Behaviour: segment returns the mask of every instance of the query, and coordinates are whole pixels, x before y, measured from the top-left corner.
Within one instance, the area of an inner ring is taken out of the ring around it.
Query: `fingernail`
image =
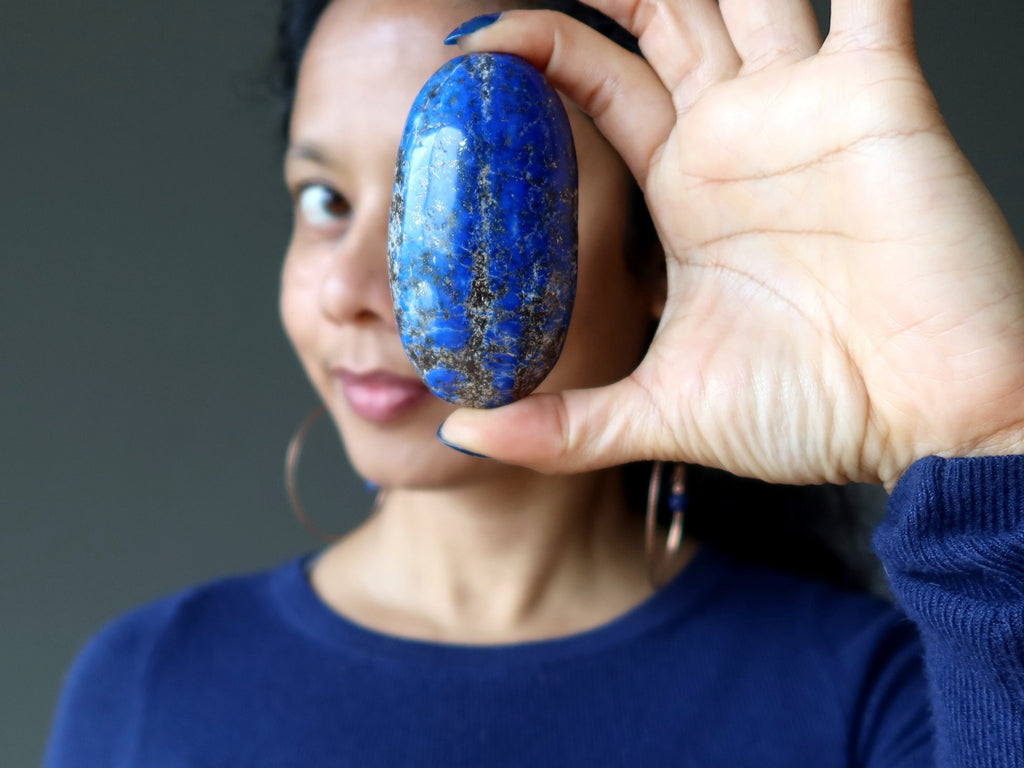
[[[444,45],[454,45],[462,37],[477,31],[495,22],[500,17],[501,13],[489,13],[472,18],[463,23],[453,30],[444,40]]]
[[[364,478],[363,480],[366,490],[372,493],[380,490],[380,486],[370,480]]]
[[[479,458],[488,459],[491,458],[483,454],[476,453],[465,449],[448,441],[443,435],[442,432],[444,425],[442,422],[437,431],[437,438],[446,446],[454,450],[469,456]]]

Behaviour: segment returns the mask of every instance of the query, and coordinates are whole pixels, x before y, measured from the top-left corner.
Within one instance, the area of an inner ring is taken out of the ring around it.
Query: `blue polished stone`
[[[389,274],[399,332],[405,352],[430,390],[446,401],[473,407],[496,407],[524,397],[539,385],[557,361],[567,332],[576,288],[577,256],[577,165],[568,117],[557,94],[530,64],[513,55],[482,53],[451,59],[428,80],[413,104],[399,149],[388,235]]]

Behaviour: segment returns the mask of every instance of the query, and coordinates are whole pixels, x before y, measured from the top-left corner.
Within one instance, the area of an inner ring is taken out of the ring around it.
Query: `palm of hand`
[[[969,452],[991,436],[985,426],[1000,424],[1007,405],[1023,399],[1024,367],[1018,363],[1024,344],[1024,305],[1005,288],[1011,279],[1021,284],[1021,264],[1010,237],[1000,248],[1001,216],[949,134],[913,57],[901,51],[835,51],[711,85],[679,120],[650,163],[645,192],[668,257],[669,298],[655,345],[633,378],[650,395],[652,434],[660,435],[665,454],[682,453],[697,461],[779,482],[893,479],[915,458],[932,452]],[[669,432],[656,427],[659,422],[678,426]],[[978,338],[996,341],[979,348]]]
[[[488,48],[524,55],[587,112],[640,181],[667,257],[668,295],[658,332],[643,362],[628,378],[601,388],[537,395],[490,413],[458,411],[444,425],[445,438],[485,455],[549,471],[577,471],[646,458],[696,462],[775,482],[883,481],[890,485],[919,456],[1024,452],[1024,259],[1001,213],[950,136],[915,58],[909,2],[874,3],[833,0],[829,38],[822,46],[810,6],[801,1],[744,3],[739,0],[588,0],[636,34],[646,59],[634,58],[578,23],[544,12],[508,12],[499,23],[470,36],[469,50]]]

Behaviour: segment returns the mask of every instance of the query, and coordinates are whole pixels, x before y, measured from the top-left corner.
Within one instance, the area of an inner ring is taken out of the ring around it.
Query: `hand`
[[[641,183],[666,254],[669,295],[660,326],[646,357],[630,377],[605,388],[538,395],[494,411],[456,411],[443,426],[445,439],[480,454],[550,472],[578,471],[646,458],[695,462],[774,482],[803,483],[882,480],[891,486],[908,465],[921,456],[1024,452],[1024,260],[1004,218],[946,128],[914,54],[910,0],[834,0],[830,34],[823,44],[808,0],[595,0],[591,3],[636,34],[647,61],[627,53],[587,27],[557,13],[518,11],[459,41],[463,49],[511,52],[525,57],[592,118]]]

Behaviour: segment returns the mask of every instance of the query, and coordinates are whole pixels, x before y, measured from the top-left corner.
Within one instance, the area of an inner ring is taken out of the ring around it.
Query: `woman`
[[[646,62],[566,16],[515,10],[477,20],[453,37],[463,50],[507,50],[531,60],[579,109],[569,108],[580,162],[580,279],[577,305],[563,356],[538,395],[491,413],[456,411],[427,395],[402,354],[393,323],[383,254],[395,152],[408,105],[430,73],[457,52],[439,45],[446,32],[486,6],[462,2],[338,0],[314,11],[315,29],[301,52],[284,172],[297,206],[295,229],[282,273],[281,312],[295,350],[340,432],[355,469],[386,491],[375,516],[325,552],[255,576],[207,585],[147,606],[108,627],[83,651],[68,682],[48,756],[49,765],[639,765],[1021,765],[1024,756],[1021,588],[1024,464],[1024,265],[1004,221],[947,134],[913,57],[908,3],[836,0],[825,44],[803,0],[594,2],[638,36]],[[876,543],[904,608],[919,626],[929,672],[925,681],[917,635],[901,614],[866,598],[738,562],[686,538],[656,594],[648,580],[643,540],[616,464],[650,458],[700,463],[776,482],[880,480],[898,488]],[[666,257],[667,285],[635,276],[630,174],[642,185]],[[453,452],[434,437],[441,422],[444,441],[501,462]]]

